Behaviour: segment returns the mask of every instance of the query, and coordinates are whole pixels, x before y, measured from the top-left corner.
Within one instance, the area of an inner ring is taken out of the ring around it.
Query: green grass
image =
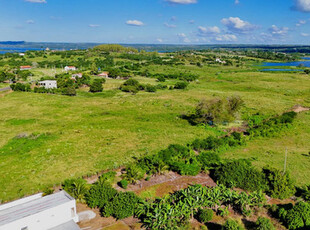
[[[61,183],[64,179],[98,172],[105,169],[117,167],[125,164],[138,156],[155,153],[173,143],[185,144],[190,142],[197,137],[202,138],[212,134],[218,134],[219,130],[191,126],[187,121],[180,119],[179,115],[193,110],[198,101],[204,98],[225,97],[235,94],[240,95],[245,102],[246,107],[243,111],[260,111],[267,114],[279,114],[298,104],[310,107],[310,77],[302,73],[268,73],[258,72],[246,66],[241,68],[219,66],[211,67],[180,66],[176,67],[158,66],[149,66],[151,72],[170,72],[178,68],[178,71],[190,71],[201,76],[199,81],[191,83],[187,90],[160,90],[155,93],[139,92],[136,96],[116,90],[123,81],[109,79],[104,86],[104,92],[93,94],[87,92],[87,88],[79,90],[77,97],[16,92],[0,96],[0,148],[11,154],[0,154],[0,200],[6,201],[37,192],[48,186]],[[267,164],[283,169],[284,150],[287,146],[289,152],[288,169],[299,184],[310,184],[310,177],[307,172],[310,167],[310,157],[306,156],[309,152],[310,128],[310,112],[299,114],[295,126],[281,137],[256,140],[249,143],[246,147],[229,151],[222,156],[229,158],[239,158],[243,157],[255,159],[254,164],[261,167]],[[20,140],[14,138],[23,133],[50,134],[52,138],[29,140]],[[157,84],[156,79],[138,78],[141,83]],[[173,80],[166,84],[173,84]]]

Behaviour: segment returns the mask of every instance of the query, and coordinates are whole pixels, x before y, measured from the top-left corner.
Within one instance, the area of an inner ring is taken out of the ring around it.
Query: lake
[[[303,65],[305,67],[310,67],[310,57],[306,57],[301,59],[304,59],[304,61],[286,62],[278,63],[271,62],[267,62],[263,63],[263,65],[261,66],[268,67],[278,67],[278,66],[282,67],[286,66],[291,67],[297,67],[301,65]]]

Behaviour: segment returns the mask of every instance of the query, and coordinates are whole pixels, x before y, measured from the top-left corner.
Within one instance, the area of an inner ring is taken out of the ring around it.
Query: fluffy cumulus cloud
[[[295,10],[303,12],[310,12],[310,0],[294,0],[294,7],[293,5],[292,9]]]
[[[298,27],[307,23],[307,21],[305,20],[299,20],[297,24],[295,25]]]
[[[142,26],[145,24],[141,21],[137,20],[130,20],[126,21],[126,24],[132,26]]]
[[[239,0],[235,0],[235,4],[237,5],[241,3],[240,2]]]
[[[178,37],[181,42],[186,43],[190,43],[191,41],[187,36],[185,33],[180,33],[176,35],[178,36]]]
[[[25,0],[26,2],[35,3],[47,3],[47,1],[45,0]]]
[[[167,2],[175,4],[193,4],[197,3],[197,0],[166,0]]]
[[[253,25],[250,23],[241,19],[238,17],[230,17],[228,18],[223,18],[221,21],[221,23],[227,27],[227,29],[235,33],[246,33],[253,30],[257,28],[257,26]]]
[[[198,35],[203,36],[205,36],[217,34],[221,33],[221,31],[219,27],[215,26],[211,27],[207,27],[199,26],[198,29]]]

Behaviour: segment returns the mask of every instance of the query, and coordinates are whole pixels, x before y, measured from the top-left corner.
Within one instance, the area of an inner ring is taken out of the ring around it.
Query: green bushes
[[[76,90],[74,86],[69,86],[62,89],[62,95],[71,96],[76,96]]]
[[[240,188],[251,191],[261,190],[265,191],[267,187],[267,183],[262,173],[253,167],[249,161],[243,160],[236,160],[230,161],[225,163],[221,165],[215,170],[214,175],[214,179],[219,183],[223,184],[227,186],[232,186]]]
[[[124,179],[119,182],[119,186],[124,189],[126,189],[128,186],[128,181]]]
[[[290,197],[294,195],[296,191],[294,183],[290,177],[288,172],[283,173],[282,171],[278,170],[279,169],[265,167],[264,169],[263,167],[263,173],[265,177],[268,184],[268,188],[266,191],[270,196],[274,198],[285,199]]]
[[[212,220],[213,216],[213,212],[212,209],[203,209],[199,208],[197,213],[196,216],[197,220],[202,223],[206,223]]]
[[[34,89],[34,93],[44,93],[55,94],[57,91],[57,89],[47,89],[43,87],[35,87]]]
[[[96,92],[102,92],[103,90],[102,84],[104,83],[103,79],[95,79],[91,85],[90,84],[90,89],[89,91],[93,93]]]
[[[140,83],[136,80],[131,78],[127,80],[120,86],[120,89],[125,92],[137,93],[140,89]]]
[[[222,228],[222,230],[244,230],[244,228],[236,221],[232,219],[228,219],[225,223]]]
[[[112,199],[116,196],[117,192],[118,191],[111,187],[111,185],[104,183],[99,183],[92,185],[90,189],[85,196],[87,205],[92,208],[102,208],[106,205],[111,202]]]
[[[218,123],[231,122],[235,120],[239,111],[242,107],[244,103],[240,97],[236,96],[232,96],[225,99],[218,98],[206,101],[207,100],[203,100],[195,107],[195,113],[189,116],[191,123],[196,124],[208,124],[212,125]]]
[[[73,197],[79,201],[83,201],[85,197],[85,195],[87,191],[88,190],[87,185],[85,180],[81,178],[77,178],[79,179],[66,179],[62,185],[63,189],[66,191]]]
[[[310,227],[310,204],[306,202],[300,202],[295,205],[295,206],[291,207],[291,206],[278,207],[276,211],[275,212],[276,217],[278,218],[286,225],[288,229],[293,230],[298,229],[309,229]]]
[[[267,218],[263,217],[259,217],[256,222],[256,225],[255,229],[258,230],[276,230],[272,223],[271,224],[271,220]]]
[[[13,91],[17,91],[30,92],[31,90],[30,85],[28,84],[17,83],[15,84],[11,84],[10,87]]]
[[[145,91],[148,92],[156,92],[157,91],[157,87],[153,85],[147,84],[145,87]]]
[[[174,85],[174,89],[186,89],[188,87],[189,83],[184,81],[180,82],[178,82]]]
[[[123,219],[134,215],[137,205],[140,199],[132,192],[119,192],[114,198],[103,207],[102,206],[101,212],[103,216],[107,217],[112,216],[116,218],[117,219]]]

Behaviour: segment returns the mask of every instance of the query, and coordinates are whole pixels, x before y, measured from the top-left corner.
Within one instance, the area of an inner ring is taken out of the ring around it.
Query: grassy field
[[[130,161],[135,157],[156,152],[174,143],[185,144],[198,137],[204,137],[217,132],[214,130],[191,126],[187,121],[180,119],[179,115],[193,110],[198,101],[204,98],[225,97],[232,95],[239,95],[244,99],[246,107],[243,112],[260,111],[267,114],[279,114],[298,104],[305,106],[310,106],[310,77],[302,73],[266,73],[258,72],[248,67],[239,68],[229,67],[211,67],[179,66],[178,71],[189,70],[200,75],[199,81],[190,84],[188,90],[161,90],[155,93],[138,92],[137,96],[121,92],[117,89],[122,82],[121,80],[108,80],[102,93],[90,94],[87,88],[81,89],[76,97],[69,97],[65,96],[14,92],[0,97],[0,175],[0,200],[4,201],[34,193],[48,186],[61,183],[63,179],[95,173],[101,170],[117,167]],[[251,158],[259,168],[267,164],[283,169],[285,148],[288,147],[288,170],[292,173],[298,184],[310,184],[309,170],[310,166],[309,146],[310,134],[310,112],[299,114],[295,126],[281,137],[251,141],[246,147],[226,152],[223,157],[232,158]],[[173,71],[173,67],[150,66],[150,71],[165,72]],[[138,78],[141,82],[155,84],[155,79]],[[171,81],[167,85],[175,83]]]

